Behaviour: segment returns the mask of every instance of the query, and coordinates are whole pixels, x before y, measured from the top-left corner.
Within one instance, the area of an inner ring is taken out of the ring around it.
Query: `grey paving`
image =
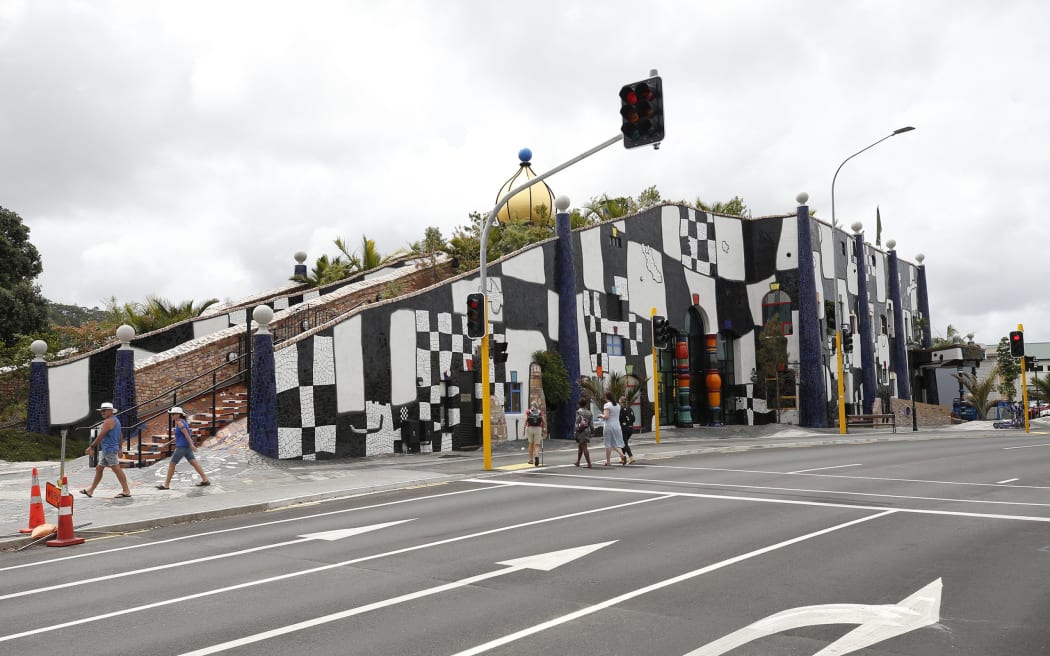
[[[99,532],[122,532],[229,515],[248,513],[327,499],[485,475],[481,452],[408,454],[335,461],[275,461],[249,451],[244,426],[234,424],[199,450],[199,457],[213,484],[207,488],[194,486],[199,479],[187,463],[179,463],[170,490],[156,490],[156,485],[163,482],[168,461],[149,468],[125,470],[133,496],[128,499],[114,499],[120,488],[112,472],[107,471],[93,498],[87,498],[76,491],[89,485],[94,474],[85,456],[66,462],[65,471],[74,500],[73,522],[87,538]],[[651,433],[634,436],[631,443],[640,458],[690,453],[721,452],[777,447],[782,448],[851,443],[947,438],[1022,437],[1023,431],[991,431],[987,422],[973,422],[948,429],[913,431],[903,429],[894,434],[884,429],[861,429],[843,437],[834,429],[802,429],[792,426],[662,429],[659,446]],[[0,550],[18,547],[30,542],[17,531],[27,525],[32,468],[37,466],[42,488],[46,480],[59,481],[59,463],[0,463]],[[524,441],[509,441],[493,447],[493,468],[525,464]],[[576,445],[566,440],[549,440],[544,459],[547,464],[567,464],[575,459]],[[1027,437],[1049,440],[1050,421],[1033,422],[1033,434]],[[57,509],[44,505],[48,523],[57,523]],[[596,463],[604,458],[600,442],[590,450]]]

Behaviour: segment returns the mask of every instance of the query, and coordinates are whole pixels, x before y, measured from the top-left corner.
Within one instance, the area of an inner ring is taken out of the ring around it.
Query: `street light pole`
[[[836,276],[835,283],[834,309],[835,313],[837,364],[837,375],[839,430],[840,434],[846,434],[846,423],[844,390],[841,321],[839,306],[838,280]],[[835,209],[835,185],[838,175],[845,163],[853,158],[892,137],[916,129],[910,125],[895,130],[890,134],[851,155],[841,162],[834,174],[831,189],[832,215],[832,226],[837,228],[837,219]]]

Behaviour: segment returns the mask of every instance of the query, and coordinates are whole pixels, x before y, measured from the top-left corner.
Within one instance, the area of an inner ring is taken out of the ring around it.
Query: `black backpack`
[[[538,409],[530,409],[527,415],[526,420],[526,424],[529,426],[542,426],[542,415]]]

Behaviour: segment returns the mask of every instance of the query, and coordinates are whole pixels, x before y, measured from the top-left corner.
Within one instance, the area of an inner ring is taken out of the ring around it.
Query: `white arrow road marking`
[[[822,471],[826,470],[850,467],[857,466],[861,466],[861,463],[857,463],[853,464],[849,464],[808,469],[791,471],[786,473],[791,474],[800,474],[818,471]]]
[[[793,538],[718,562],[620,595],[599,603],[561,616],[457,653],[453,656],[474,656],[551,628],[555,627],[640,596],[744,561],[770,552],[836,531],[894,514],[895,510],[888,510],[879,513],[863,517]]]
[[[669,494],[654,493],[659,495],[643,499],[534,520],[410,546],[382,553],[369,555],[329,564],[208,590],[78,619],[11,634],[0,636],[0,643],[43,633],[49,633],[62,629],[184,602],[313,574],[394,555],[398,555],[518,529],[606,512],[615,512],[624,508],[672,498]]]
[[[616,542],[615,541],[594,544],[505,561],[497,563],[505,568],[466,578],[445,584],[319,617],[186,653],[180,656],[204,656],[213,654],[324,624],[383,608],[477,583],[489,579],[527,569],[550,571],[558,567]]]
[[[112,574],[18,592],[0,596],[0,601],[25,596],[130,576],[159,571],[166,569],[242,555],[316,540],[333,541],[393,526],[413,520],[410,519],[302,535],[298,539],[192,559],[179,561],[130,571],[124,571]]]
[[[900,635],[938,622],[943,580],[937,579],[895,605],[832,604],[801,607],[780,612],[749,625],[687,654],[686,656],[719,656],[751,641],[797,628],[829,624],[856,624],[860,626],[818,652],[813,656],[842,656]]]

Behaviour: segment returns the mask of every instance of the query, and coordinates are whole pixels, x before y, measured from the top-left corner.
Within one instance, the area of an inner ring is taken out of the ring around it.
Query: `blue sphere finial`
[[[532,151],[528,148],[523,148],[519,151],[518,156],[522,163],[526,163],[530,162],[532,155]]]

